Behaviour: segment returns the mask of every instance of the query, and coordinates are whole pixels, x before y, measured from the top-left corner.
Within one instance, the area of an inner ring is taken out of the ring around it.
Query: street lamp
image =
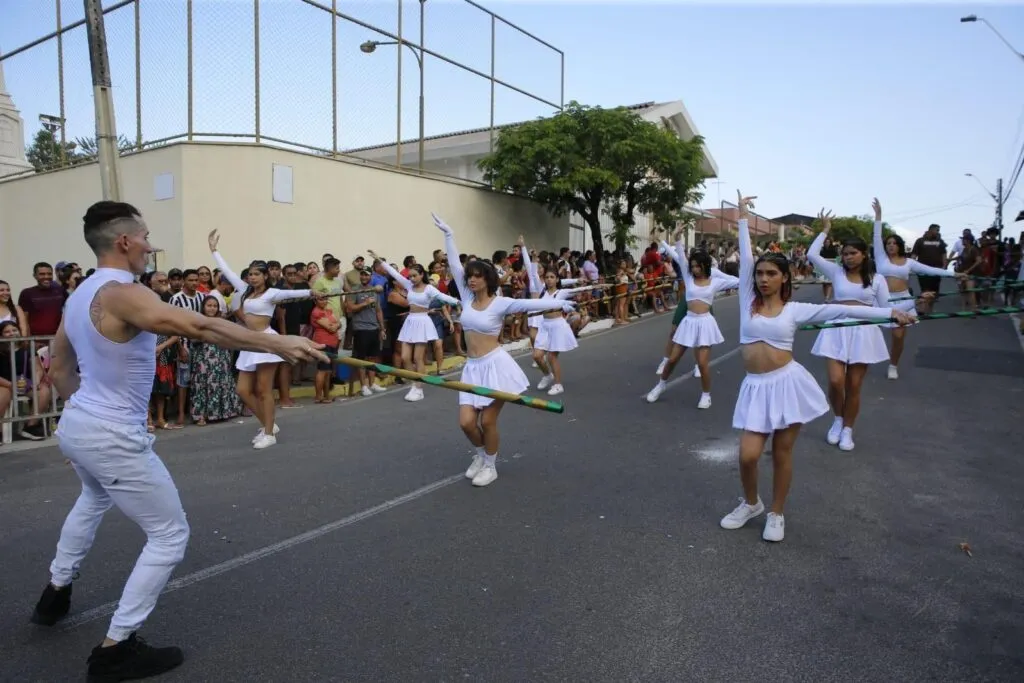
[[[992,200],[997,201],[996,195],[988,190],[986,186],[973,174],[968,172],[964,174],[966,177],[970,177],[974,179],[990,197]]]
[[[1012,46],[992,24],[982,17],[973,14],[961,17],[960,22],[963,23],[969,23],[982,22],[1022,61],[1024,61],[1024,53],[1022,53]]]
[[[418,168],[422,173],[424,160],[424,118],[425,114],[424,97],[424,51],[423,53],[425,27],[424,22],[424,7],[426,0],[419,0],[419,51],[404,41],[366,41],[359,46],[360,51],[366,54],[372,54],[378,46],[392,45],[409,47],[417,61],[419,69],[419,118],[418,125],[419,129],[418,152]]]

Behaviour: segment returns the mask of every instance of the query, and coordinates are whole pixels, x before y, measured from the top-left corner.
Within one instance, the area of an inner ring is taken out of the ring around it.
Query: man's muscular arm
[[[48,375],[61,398],[66,401],[79,388],[80,378],[78,371],[78,360],[76,354],[67,337],[62,322],[50,347],[50,366]]]
[[[277,354],[292,362],[303,360],[319,360],[327,362],[327,357],[318,350],[321,346],[303,338],[276,335],[253,331],[219,317],[204,316],[183,308],[164,303],[152,290],[137,284],[125,284],[102,289],[94,300],[94,305],[102,308],[102,315],[110,315],[138,329],[166,336],[176,335],[217,345],[224,348],[254,351]]]

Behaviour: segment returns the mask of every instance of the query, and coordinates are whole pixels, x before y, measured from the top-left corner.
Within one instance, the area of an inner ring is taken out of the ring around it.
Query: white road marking
[[[164,589],[163,594],[170,593],[220,575],[317,539],[328,534],[408,503],[465,479],[464,472],[437,481],[393,499],[303,533],[170,581]],[[62,630],[69,630],[113,614],[119,604],[115,601],[95,607],[74,615],[62,622]]]

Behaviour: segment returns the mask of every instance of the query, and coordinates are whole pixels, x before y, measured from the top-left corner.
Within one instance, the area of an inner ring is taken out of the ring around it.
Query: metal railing
[[[11,376],[11,401],[6,413],[0,416],[0,423],[3,429],[2,443],[9,443],[13,438],[13,428],[19,424],[38,420],[42,423],[44,436],[50,436],[50,420],[61,415],[57,393],[53,387],[47,384],[46,360],[46,351],[41,356],[40,351],[48,348],[54,336],[31,336],[29,337],[10,337],[0,338],[0,363],[4,363],[4,375]],[[40,395],[49,392],[48,410],[44,412],[40,403]],[[28,409],[23,415],[21,403],[27,399]]]
[[[553,113],[564,106],[564,52],[474,1],[395,0],[370,3],[344,3],[340,0],[252,0],[227,3],[216,0],[120,0],[104,7],[117,119],[121,124],[120,149],[123,154],[177,141],[225,141],[275,144],[332,157],[352,157],[423,170],[425,142],[458,131],[489,130],[492,150],[496,127]],[[0,55],[9,94],[28,117],[38,114],[42,128],[27,152],[36,172],[95,160],[95,128],[84,17],[73,16],[83,5],[41,0],[39,10],[50,4],[55,30]],[[403,116],[404,49],[414,52],[419,105],[416,119]],[[418,143],[418,154],[404,161],[402,148]],[[406,29],[405,15],[418,24],[414,41]],[[405,136],[406,118],[416,122],[416,136]],[[53,89],[54,102],[41,93]]]

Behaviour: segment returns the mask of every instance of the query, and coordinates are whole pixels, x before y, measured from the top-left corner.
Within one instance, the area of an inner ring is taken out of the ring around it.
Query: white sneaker
[[[559,384],[554,384],[551,388],[547,393],[552,396],[561,394],[565,391],[563,385]]]
[[[661,376],[663,373],[667,364],[667,359],[663,359],[658,366],[656,371],[656,375]]]
[[[895,366],[890,364],[888,368],[887,375],[888,380],[895,380],[899,378],[898,368]]]
[[[475,455],[469,467],[465,473],[466,479],[474,479],[484,467],[484,458],[480,455]]]
[[[844,451],[850,451],[854,450],[855,446],[852,436],[852,428],[844,427],[841,432],[840,438],[838,444],[839,448]]]
[[[698,365],[694,365],[693,377],[697,378],[701,378],[701,374],[700,369]]]
[[[372,395],[372,391],[370,387],[368,386],[363,386],[360,392],[362,396],[367,397],[371,396]]]
[[[422,391],[417,385],[413,385],[405,396],[404,399],[411,402],[423,400],[424,396]]]
[[[663,381],[659,381],[659,383],[647,394],[646,398],[647,402],[652,403],[656,402],[665,390],[668,385]]]
[[[538,365],[536,361],[534,361],[531,363],[531,367],[534,368],[538,368]]]
[[[539,382],[537,386],[537,390],[544,390],[551,386],[554,380],[553,375],[549,374],[543,377]]]
[[[255,444],[261,437],[265,435],[264,429],[261,427],[253,438],[251,443]],[[279,424],[275,423],[273,431],[274,436],[278,435],[280,431]]]
[[[763,513],[765,508],[762,501],[759,496],[756,505],[749,505],[744,498],[740,498],[740,505],[720,520],[720,524],[723,529],[734,530],[741,528],[749,521],[755,517]]]
[[[484,465],[474,477],[471,483],[475,486],[481,487],[486,486],[496,480],[498,476],[494,465]]]
[[[369,388],[375,393],[382,393],[387,391],[386,387],[376,383],[375,383]]]
[[[698,404],[698,409],[706,409],[710,408],[712,404],[711,399],[711,395],[708,393],[702,393],[701,397]]]
[[[784,516],[773,512],[769,512],[766,521],[762,536],[763,540],[771,542],[781,542],[784,538],[784,529],[785,527]]]
[[[275,445],[277,442],[275,436],[268,436],[265,434],[261,434],[253,443],[253,448],[259,450]]]
[[[828,432],[826,438],[827,442],[831,445],[835,445],[839,443],[841,433],[843,429],[843,418],[836,417],[831,428]]]

